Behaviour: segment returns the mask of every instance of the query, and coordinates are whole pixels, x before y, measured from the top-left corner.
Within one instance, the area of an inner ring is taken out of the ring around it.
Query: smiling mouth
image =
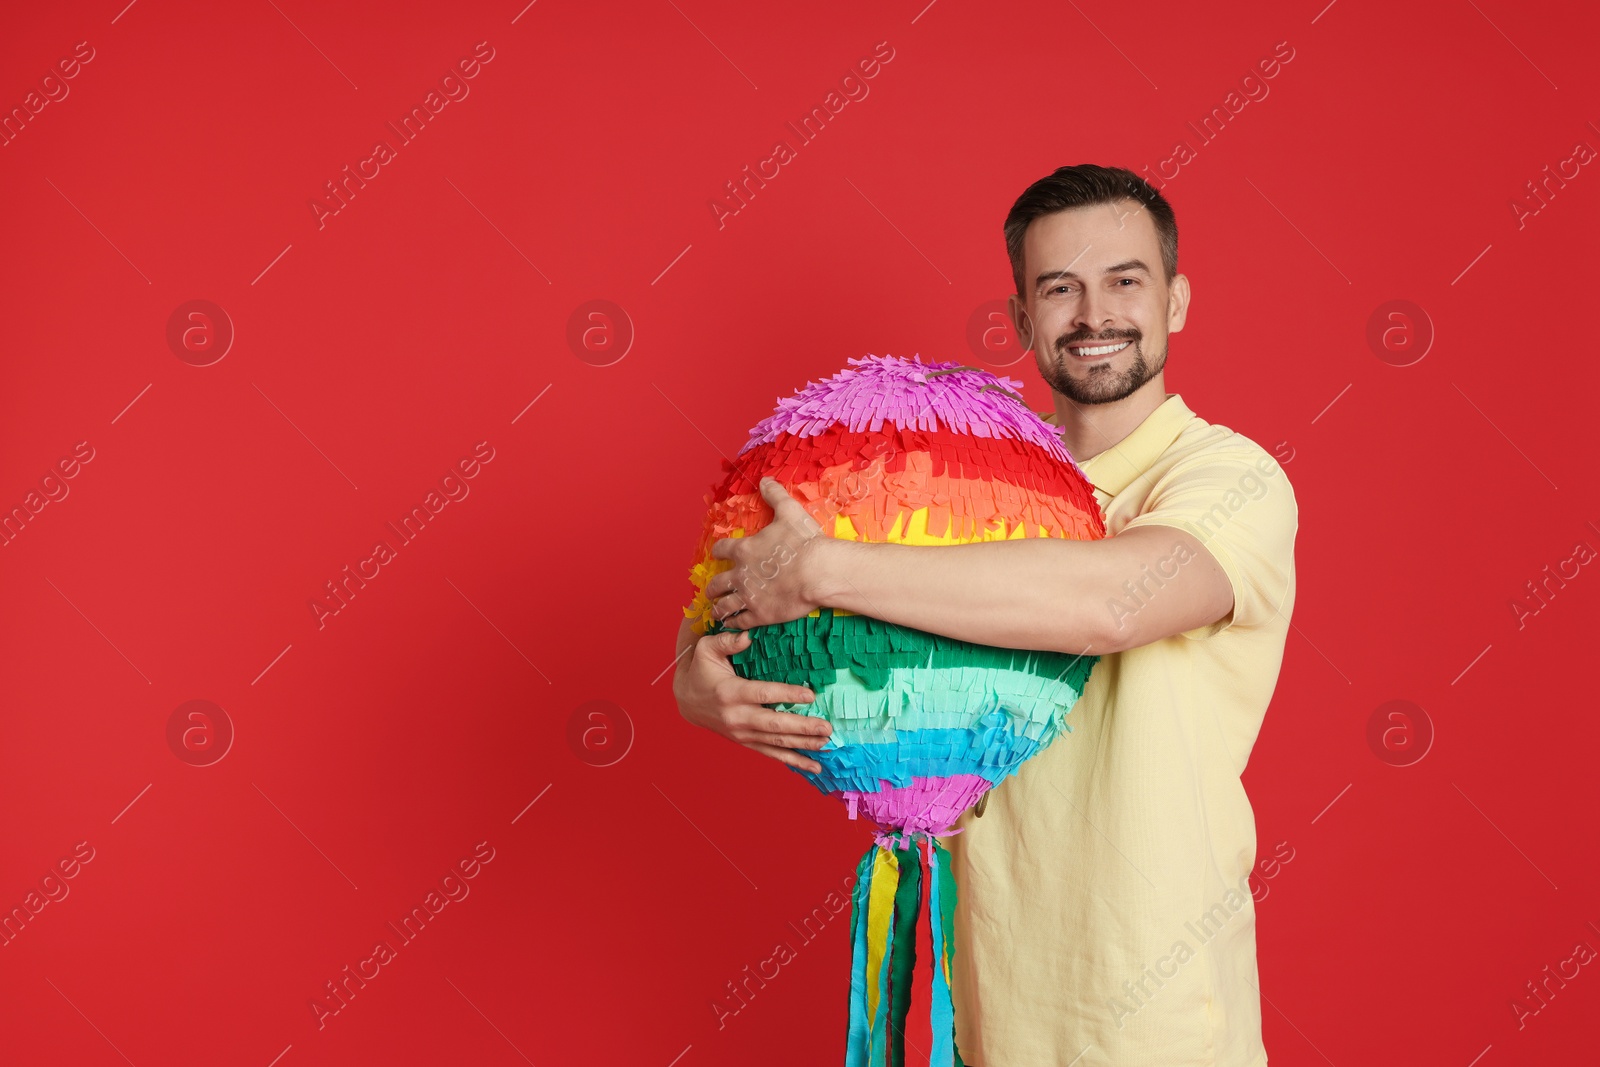
[[[1125,341],[1088,346],[1080,345],[1068,346],[1068,350],[1077,358],[1084,359],[1091,359],[1100,358],[1114,354],[1129,346],[1133,342],[1126,340]]]

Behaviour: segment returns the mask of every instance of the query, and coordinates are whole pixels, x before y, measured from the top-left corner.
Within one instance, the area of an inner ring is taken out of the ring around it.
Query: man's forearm
[[[694,630],[694,620],[686,617],[682,619],[676,642],[676,656],[681,660],[685,649],[694,644],[700,635]]]
[[[694,630],[694,620],[686,617],[682,620],[676,641],[675,671],[683,669],[685,665],[687,653],[696,643],[700,635]]]
[[[1108,644],[1105,597],[1121,581],[1120,560],[1107,543],[1048,538],[1029,538],[945,546],[918,546],[827,540],[815,557],[814,596],[823,605],[967,641],[1002,647],[1086,653]]]

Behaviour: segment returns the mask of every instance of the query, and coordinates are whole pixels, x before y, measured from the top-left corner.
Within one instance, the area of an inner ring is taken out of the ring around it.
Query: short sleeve
[[[1286,473],[1272,456],[1258,447],[1217,449],[1181,460],[1159,478],[1147,497],[1143,510],[1124,525],[1123,529],[1151,525],[1171,526],[1189,532],[1216,560],[1226,574],[1234,595],[1234,609],[1218,621],[1183,632],[1182,636],[1201,640],[1233,627],[1256,627],[1276,617],[1294,587],[1293,547],[1298,525],[1298,507]]]

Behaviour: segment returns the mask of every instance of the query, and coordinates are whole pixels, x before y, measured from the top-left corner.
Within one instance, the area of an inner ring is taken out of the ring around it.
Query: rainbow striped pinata
[[[909,1000],[925,855],[929,924],[935,961],[930,1012],[934,1042],[930,1065],[958,1065],[949,988],[955,891],[947,852],[939,842],[962,813],[1070,726],[1065,722],[1098,657],[1050,651],[1015,650],[976,644],[825,607],[794,621],[750,628],[750,644],[731,658],[739,676],[806,686],[816,693],[812,703],[770,705],[778,710],[827,718],[833,729],[827,748],[808,753],[824,768],[819,775],[795,770],[881,827],[858,866],[851,914],[852,970],[847,1067],[865,1067],[889,1049],[894,1065],[904,1064],[903,1031]],[[1012,392],[1023,383],[968,366],[868,355],[826,381],[809,382],[755,427],[713,494],[690,574],[697,595],[684,612],[701,635],[719,630],[703,588],[732,562],[711,557],[716,540],[756,533],[775,517],[759,492],[760,478],[770,476],[784,486],[833,537],[868,542],[942,546],[1031,536],[1087,540],[1105,537],[1104,522],[1089,482],[1052,429]]]

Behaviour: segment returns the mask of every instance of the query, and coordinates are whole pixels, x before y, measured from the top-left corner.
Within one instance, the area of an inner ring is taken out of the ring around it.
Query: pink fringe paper
[[[839,794],[878,825],[939,836],[953,834],[953,823],[990,788],[990,783],[978,774],[961,774],[948,777],[913,776],[911,786],[887,787],[877,792],[844,791]]]
[[[739,454],[776,439],[782,432],[802,437],[815,436],[838,422],[853,432],[879,432],[886,422],[902,428],[933,430],[941,426],[976,437],[1012,437],[1035,443],[1082,473],[1052,428],[1022,403],[998,389],[982,389],[989,384],[1021,393],[1023,382],[974,368],[931,377],[930,372],[964,366],[955,360],[929,363],[888,355],[870,355],[847,360],[851,366],[825,380],[809,382],[787,398],[780,398],[775,413],[756,425]]]

